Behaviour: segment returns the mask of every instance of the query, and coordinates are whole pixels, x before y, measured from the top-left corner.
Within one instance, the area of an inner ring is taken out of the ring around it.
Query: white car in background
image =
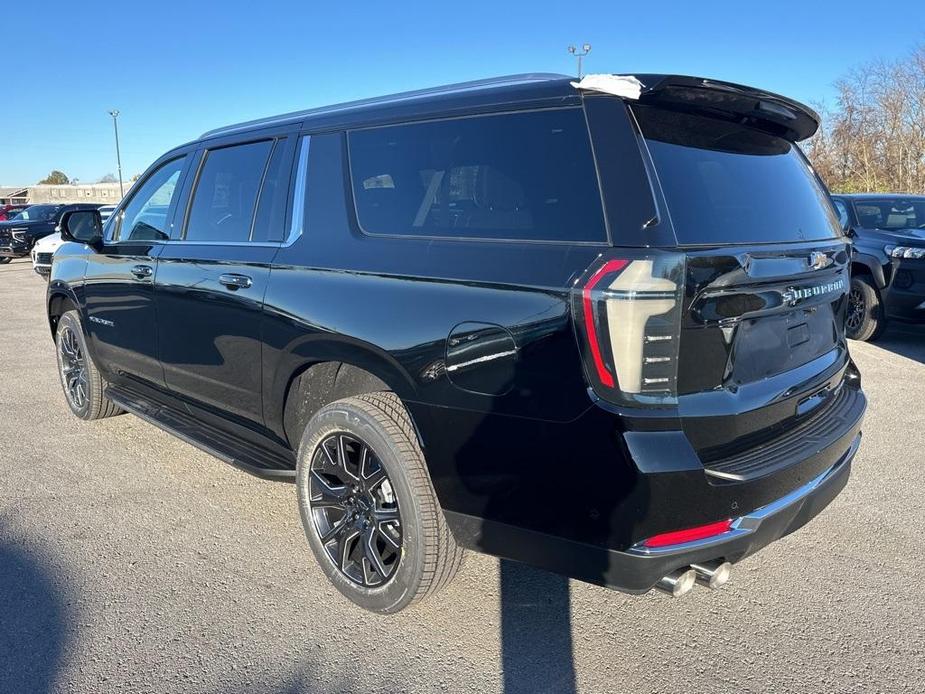
[[[38,240],[33,247],[31,253],[31,257],[34,271],[38,274],[46,279],[50,276],[52,261],[54,253],[63,243],[60,233],[56,232]]]
[[[118,205],[103,205],[98,210],[101,216],[101,220],[104,225],[115,210]]]
[[[38,274],[46,279],[50,276],[52,261],[54,253],[63,243],[60,233],[57,232],[40,239],[36,242],[31,252],[31,257],[34,271]],[[116,205],[106,205],[99,208],[100,215],[104,224],[116,209]]]

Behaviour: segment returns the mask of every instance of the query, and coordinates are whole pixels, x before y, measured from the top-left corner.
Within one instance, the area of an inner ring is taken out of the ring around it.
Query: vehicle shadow
[[[559,694],[574,694],[576,685],[572,636],[569,579],[513,561],[501,559],[500,564],[500,599],[503,690],[505,694],[552,692]]]
[[[27,692],[36,694],[51,691],[58,675],[67,643],[66,625],[69,620],[68,610],[52,576],[36,559],[36,553],[26,546],[10,542],[4,532],[3,521],[0,517],[0,692]]]
[[[877,347],[890,351],[896,354],[925,364],[925,325],[919,324],[904,323],[892,321],[882,336],[873,343]]]

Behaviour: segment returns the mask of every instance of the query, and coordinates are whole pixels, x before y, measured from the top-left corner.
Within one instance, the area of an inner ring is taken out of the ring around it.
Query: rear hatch
[[[854,379],[843,329],[849,283],[849,252],[825,190],[793,139],[810,133],[808,110],[788,119],[785,109],[797,109],[793,102],[742,96],[744,92],[680,84],[631,104],[651,182],[657,215],[649,224],[653,231],[651,249],[621,249],[617,238],[614,258],[604,258],[584,276],[583,328],[592,334],[586,353],[595,390],[616,405],[649,409],[641,415],[680,414],[683,430],[716,481],[753,479],[799,459],[802,445],[818,450],[839,433],[831,426],[832,408],[863,408],[863,402],[843,389],[846,373]],[[612,303],[633,301],[649,309],[617,312]],[[625,289],[638,282],[643,262],[644,290],[630,295]],[[628,330],[629,316],[641,317],[641,328]],[[637,334],[641,347],[627,351],[631,333]],[[635,268],[635,276],[628,280],[618,275]]]

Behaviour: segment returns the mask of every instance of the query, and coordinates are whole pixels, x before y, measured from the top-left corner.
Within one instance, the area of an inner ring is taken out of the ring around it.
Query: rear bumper
[[[447,512],[447,519],[457,536],[470,537],[475,534],[483,539],[490,538],[494,547],[506,546],[514,550],[514,559],[591,583],[635,594],[647,593],[666,574],[691,564],[721,559],[735,563],[803,526],[820,513],[844,488],[850,475],[852,461],[860,445],[861,435],[859,431],[834,465],[813,479],[777,500],[736,518],[730,531],[712,538],[665,547],[647,548],[640,543],[624,551],[612,550],[452,512]]]
[[[826,425],[799,431],[799,441],[785,445],[790,455],[755,477],[722,480],[710,474],[682,430],[612,432],[613,420],[599,407],[574,422],[555,426],[507,420],[498,425],[525,450],[509,449],[501,461],[519,460],[523,463],[499,465],[486,456],[490,449],[479,447],[474,458],[460,458],[468,449],[456,447],[457,457],[445,471],[433,465],[435,456],[428,455],[432,477],[451,529],[462,546],[630,593],[645,593],[665,575],[691,563],[721,559],[734,563],[804,525],[828,505],[844,486],[861,439],[861,429],[867,402],[854,370],[841,386],[845,407],[820,414],[818,421]],[[650,549],[643,545],[645,538],[727,519],[734,521],[730,531],[706,540]],[[446,482],[462,475],[467,488],[465,496]],[[760,445],[769,455],[776,450],[773,441]],[[491,443],[502,441],[501,435],[488,430]],[[439,453],[439,447],[431,445],[428,453]]]

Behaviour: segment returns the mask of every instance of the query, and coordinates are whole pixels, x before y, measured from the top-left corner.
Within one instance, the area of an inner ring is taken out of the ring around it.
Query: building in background
[[[28,202],[33,204],[42,203],[73,203],[80,202],[110,204],[117,204],[121,199],[119,184],[115,183],[73,184],[53,185],[39,184],[28,187]]]
[[[0,186],[0,205],[15,205],[28,203],[28,188],[20,187]]]
[[[114,183],[72,184],[55,185],[39,184],[23,187],[0,187],[0,205],[9,204],[34,204],[77,203],[81,202],[90,203],[111,204],[115,206],[121,199],[118,181]]]

